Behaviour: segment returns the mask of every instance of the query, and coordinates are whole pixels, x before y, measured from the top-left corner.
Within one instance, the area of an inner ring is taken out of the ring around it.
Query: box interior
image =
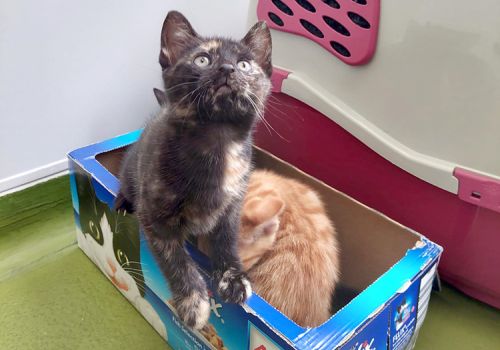
[[[389,269],[404,256],[407,251],[415,246],[420,237],[416,234],[403,226],[334,189],[306,174],[289,164],[260,149],[255,148],[254,159],[257,168],[272,170],[279,174],[299,180],[317,190],[324,202],[329,216],[336,228],[338,241],[340,246],[341,278],[333,299],[333,311],[336,312],[372,283]],[[118,177],[121,161],[126,151],[126,146],[115,150],[99,154],[95,158],[114,175]]]

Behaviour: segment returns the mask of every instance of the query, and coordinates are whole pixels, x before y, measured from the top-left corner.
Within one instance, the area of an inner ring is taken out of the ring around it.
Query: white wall
[[[176,9],[184,13],[199,33],[228,35],[242,38],[246,30],[248,0],[189,1],[155,0],[142,1],[128,0],[101,1],[97,0],[76,1],[72,0],[2,0],[0,4],[0,192],[65,169],[67,152],[75,148],[141,127],[145,119],[156,111],[156,103],[152,91],[152,87],[161,87],[158,59],[160,30],[164,17],[169,10]]]

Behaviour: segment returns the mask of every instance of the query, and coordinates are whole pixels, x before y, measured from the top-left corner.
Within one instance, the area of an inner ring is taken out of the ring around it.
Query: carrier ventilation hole
[[[348,16],[351,20],[354,23],[360,27],[365,29],[369,29],[370,27],[370,25],[368,21],[361,16],[353,12],[347,12]]]
[[[321,46],[346,64],[353,65],[359,65],[366,64],[373,56],[377,41],[377,35],[380,17],[380,0],[261,0],[257,0],[257,15],[260,20],[266,20],[273,29],[305,37]]]
[[[272,12],[269,12],[268,15],[271,21],[280,27],[284,25],[284,23],[282,19],[278,16]]]
[[[272,0],[273,4],[282,12],[290,16],[294,15],[293,14],[293,11],[284,3],[280,0]]]
[[[336,32],[345,36],[350,36],[350,32],[340,23],[334,19],[327,16],[323,16],[323,18],[326,24],[330,27]]]
[[[308,11],[313,13],[317,11],[316,10],[314,6],[309,2],[306,0],[296,0],[297,3],[303,8]]]
[[[322,0],[325,4],[333,8],[338,9],[340,8],[340,4],[335,0]]]
[[[314,25],[306,20],[302,19],[300,19],[300,22],[305,29],[309,32],[315,36],[319,38],[323,38],[324,36],[322,32]]]
[[[345,47],[341,44],[335,41],[331,41],[330,44],[331,46],[336,52],[345,57],[350,57],[351,55],[347,48]]]
[[[473,191],[472,193],[471,191],[471,197],[478,199],[481,199],[481,193],[477,191]]]

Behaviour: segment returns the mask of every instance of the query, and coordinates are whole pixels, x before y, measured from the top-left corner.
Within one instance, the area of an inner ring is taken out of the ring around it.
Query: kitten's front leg
[[[226,214],[222,216],[212,233],[210,233],[211,253],[211,257],[214,273],[214,278],[217,286],[217,290],[222,299],[227,302],[242,304],[251,296],[252,292],[250,283],[246,275],[242,270],[241,262],[237,252],[237,247],[240,219],[239,206],[235,206],[228,210]]]
[[[149,244],[155,256],[164,275],[167,279],[171,290],[173,294],[174,305],[180,318],[189,327],[196,329],[200,329],[205,326],[210,315],[210,307],[206,283],[198,270],[196,265],[187,252],[184,247],[183,241],[174,239],[166,239],[161,236],[159,237],[152,232],[146,233]]]

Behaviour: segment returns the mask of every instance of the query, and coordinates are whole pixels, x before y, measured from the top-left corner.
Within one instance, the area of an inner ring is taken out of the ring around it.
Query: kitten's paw
[[[179,316],[186,326],[198,330],[202,328],[207,324],[210,314],[210,306],[208,297],[208,293],[205,291],[201,293],[197,291],[193,291],[189,296],[181,298],[174,300],[175,307]]]
[[[247,277],[246,274],[234,268],[230,268],[221,274],[217,288],[218,293],[223,300],[223,301],[233,303],[242,304],[251,296],[252,292],[251,286],[250,282]]]

